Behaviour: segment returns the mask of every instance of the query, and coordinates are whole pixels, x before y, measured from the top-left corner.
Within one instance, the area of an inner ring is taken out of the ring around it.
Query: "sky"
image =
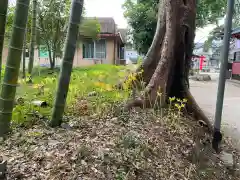
[[[123,4],[125,0],[85,0],[85,2],[86,16],[105,17],[113,17],[115,21],[119,28],[126,28],[127,26],[127,22],[123,15],[124,12],[122,8],[122,4]]]

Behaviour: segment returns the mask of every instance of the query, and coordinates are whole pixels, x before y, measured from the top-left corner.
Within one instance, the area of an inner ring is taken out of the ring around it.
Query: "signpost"
[[[218,146],[222,139],[222,135],[220,131],[221,127],[222,112],[223,106],[224,93],[225,89],[226,73],[228,62],[229,47],[231,34],[232,23],[232,19],[234,7],[234,0],[228,0],[227,7],[227,12],[225,21],[224,34],[223,44],[223,48],[221,51],[221,57],[220,55],[221,63],[219,79],[217,96],[216,109],[215,113],[214,130],[212,145],[213,149],[215,149],[217,153],[219,151],[219,147]]]

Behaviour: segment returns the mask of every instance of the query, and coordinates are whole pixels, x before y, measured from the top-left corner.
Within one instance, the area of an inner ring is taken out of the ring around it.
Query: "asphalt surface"
[[[222,128],[225,135],[230,137],[236,141],[233,142],[235,142],[239,149],[240,149],[240,82],[227,80],[225,90],[222,119]],[[218,74],[216,73],[208,73],[212,76],[212,81],[207,82],[190,80],[190,90],[194,97],[206,114],[212,121],[213,123],[214,119],[215,110],[217,93],[218,81]]]

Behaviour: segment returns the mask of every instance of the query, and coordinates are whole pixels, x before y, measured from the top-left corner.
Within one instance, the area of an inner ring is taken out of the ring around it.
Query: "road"
[[[225,134],[233,139],[234,139],[237,144],[237,145],[240,149],[240,142],[238,137],[240,137],[240,81],[239,83],[228,81],[226,83],[224,102],[223,108],[222,125]],[[200,106],[204,111],[209,118],[213,121],[214,117],[216,102],[217,91],[218,81],[218,74],[214,73],[210,73],[211,77],[212,77],[212,81],[206,82],[194,81],[190,81],[191,86],[190,88],[191,92]]]

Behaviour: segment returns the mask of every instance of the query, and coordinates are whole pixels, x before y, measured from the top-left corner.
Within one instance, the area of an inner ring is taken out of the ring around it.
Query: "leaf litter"
[[[116,180],[166,180],[201,180],[205,179],[214,180],[236,180],[240,178],[238,167],[238,154],[231,144],[231,141],[225,141],[222,146],[225,151],[234,152],[234,163],[233,167],[227,167],[214,152],[211,148],[211,136],[199,124],[184,117],[172,119],[172,116],[167,115],[163,117],[155,114],[149,110],[144,110],[136,111],[134,110],[129,113],[106,113],[103,118],[97,115],[77,117],[71,116],[65,117],[65,121],[60,128],[53,129],[49,127],[42,120],[30,128],[19,128],[13,131],[11,135],[4,141],[0,145],[1,150],[0,155],[7,158],[7,170],[6,177],[10,180],[24,179],[29,180]]]

